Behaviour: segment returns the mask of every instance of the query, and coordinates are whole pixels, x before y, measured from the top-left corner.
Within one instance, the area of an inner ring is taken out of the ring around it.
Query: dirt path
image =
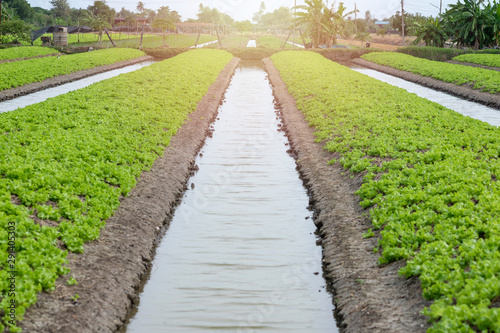
[[[114,332],[120,328],[125,320],[129,311],[138,298],[138,290],[144,276],[151,264],[157,243],[161,238],[184,191],[188,180],[195,167],[194,163],[196,155],[203,145],[211,123],[215,119],[219,105],[239,60],[237,57],[232,59],[198,105],[196,110],[173,138],[163,157],[157,160],[150,172],[143,172],[136,187],[127,198],[121,198],[121,204],[115,215],[108,220],[99,240],[85,244],[84,254],[70,254],[69,258],[70,276],[74,276],[80,283],[71,287],[66,285],[67,276],[58,280],[56,290],[51,293],[41,293],[36,305],[28,309],[25,319],[20,324],[25,332],[61,333]],[[76,302],[71,299],[76,293],[81,297]]]
[[[362,174],[351,179],[348,175],[342,175],[345,171],[338,165],[328,166],[327,162],[335,156],[323,150],[323,144],[314,142],[313,129],[309,127],[303,115],[296,107],[293,97],[289,94],[286,86],[269,58],[264,60],[275,95],[282,107],[284,125],[297,161],[299,171],[308,189],[312,207],[315,211],[314,221],[319,229],[324,249],[323,256],[325,272],[334,289],[334,296],[344,333],[373,332],[424,332],[428,327],[427,318],[419,314],[421,309],[430,304],[422,298],[422,292],[418,278],[406,279],[398,276],[397,271],[404,263],[400,261],[383,267],[377,265],[378,254],[373,254],[373,248],[376,243],[376,239],[363,239],[362,235],[371,225],[368,219],[361,215],[366,212],[359,205],[360,200],[354,193],[362,184]]]
[[[42,81],[24,85],[22,86],[7,90],[0,91],[0,101],[8,100],[32,93],[78,80],[91,76],[112,70],[121,68],[146,61],[154,60],[154,58],[150,56],[143,56],[141,57],[113,64],[101,66],[94,68],[80,71],[66,75],[62,75],[47,79]]]
[[[459,86],[454,84],[441,81],[433,78],[421,76],[419,75],[385,66],[376,64],[372,62],[362,59],[353,59],[352,63],[376,70],[381,72],[401,78],[408,81],[412,82],[462,98],[476,102],[493,108],[500,109],[500,94],[493,94],[473,89],[467,86]]]

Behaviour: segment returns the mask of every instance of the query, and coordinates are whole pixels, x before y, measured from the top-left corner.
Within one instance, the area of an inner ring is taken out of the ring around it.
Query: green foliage
[[[279,52],[276,50],[261,47],[253,48],[249,48],[245,47],[243,48],[230,48],[225,50],[229,52],[235,56],[243,60],[261,60],[265,58],[269,57],[276,52]]]
[[[426,44],[426,46],[443,47],[445,42],[448,38],[448,34],[446,29],[442,23],[439,19],[435,19],[431,17],[423,22],[415,22],[415,31],[417,37],[413,43],[414,45],[418,45],[422,39]]]
[[[17,306],[17,319],[21,321],[26,309],[37,301],[37,292],[54,290],[56,278],[70,271],[64,266],[68,252],[59,248],[66,247],[69,251],[83,252],[85,242],[97,239],[101,229],[119,206],[121,196],[127,196],[134,187],[142,172],[151,168],[155,160],[161,155],[181,126],[232,57],[228,52],[214,50],[194,50],[134,72],[121,75],[25,108],[0,114],[0,253],[0,261],[4,270],[0,270],[0,307],[5,310],[9,301],[7,279],[7,232],[10,222],[15,222],[17,235],[15,246],[16,253],[17,287],[15,298]],[[0,331],[8,318],[1,314]],[[34,221],[35,216],[45,222],[43,227]]]
[[[188,51],[190,49],[184,48],[154,48],[150,49],[143,49],[143,50],[146,54],[154,57],[157,59],[168,59],[173,57],[184,52]]]
[[[145,55],[140,51],[132,49],[105,49],[96,51],[63,56],[58,59],[57,57],[50,57],[0,64],[0,90],[10,89],[30,83],[43,81],[45,79],[60,75],[68,74],[82,70],[115,63],[136,58]]]
[[[253,30],[253,24],[248,20],[244,21],[238,21],[234,23],[234,27],[238,30],[237,31],[243,34],[245,32],[252,32]]]
[[[427,47],[410,46],[406,47],[402,47],[398,48],[397,52],[402,53],[416,57],[422,58],[430,60],[441,61],[447,61],[459,55],[467,53],[467,51],[459,49],[447,48],[434,47],[430,46]]]
[[[497,71],[439,62],[413,57],[405,54],[390,52],[380,52],[367,54],[362,56],[363,59],[401,70],[411,72],[416,74],[459,85],[466,85],[478,90],[495,94],[500,93],[500,76]]]
[[[2,3],[2,9],[7,6],[14,10],[15,14],[15,16],[22,20],[26,21],[31,19],[34,15],[34,11],[26,0],[3,0]],[[14,18],[16,17],[11,17]]]
[[[496,54],[464,54],[466,55],[461,55],[454,58],[453,59],[453,60],[472,63],[488,66],[495,67],[499,67],[500,69],[500,56]]]
[[[58,51],[54,49],[45,47],[35,47],[37,46],[30,47],[26,47],[16,47],[0,50],[0,60],[6,60],[19,59],[39,56],[44,55],[58,54]]]
[[[31,40],[30,35],[31,29],[32,31],[32,26],[19,19],[11,19],[13,20],[3,21],[0,26],[0,43],[14,43],[23,42],[23,41],[27,42]]]
[[[383,28],[378,28],[376,34],[379,36],[386,36],[387,34],[387,29]]]
[[[497,4],[492,5],[489,1],[486,5],[484,0],[464,0],[464,4],[459,0],[457,4],[452,4],[443,16],[444,22],[454,37],[453,41],[460,46],[468,46],[476,49],[480,49],[493,43],[498,36],[499,30],[499,20],[497,17]]]
[[[500,332],[500,309],[497,304],[500,297],[500,172],[500,129],[483,122],[467,117],[401,89],[363,75],[309,52],[281,52],[271,57],[309,124],[315,128],[318,142],[324,142],[327,150],[340,156],[339,164],[353,172],[365,172],[364,183],[357,192],[365,208],[371,207],[370,218],[375,229],[382,229],[375,252],[381,250],[380,265],[404,259],[408,264],[399,271],[405,277],[418,276],[422,284],[423,296],[434,302],[425,312],[434,323],[428,332]]]
[[[257,40],[258,45],[268,48],[273,49],[279,49],[283,48],[284,41],[285,40],[278,37],[269,35],[263,35],[265,36],[260,36]],[[289,43],[286,43],[285,48],[289,49],[293,48],[293,45]]]
[[[337,35],[352,35],[355,29],[355,23],[347,19],[349,15],[353,14],[358,11],[353,11],[347,12],[347,7],[345,7],[343,2],[339,2],[336,10],[335,3],[329,8],[320,0],[305,0],[305,5],[300,5],[295,8],[301,11],[296,13],[297,18],[296,23],[306,27],[305,35],[311,38],[313,47],[317,48],[321,45],[326,44],[329,46],[337,44]]]

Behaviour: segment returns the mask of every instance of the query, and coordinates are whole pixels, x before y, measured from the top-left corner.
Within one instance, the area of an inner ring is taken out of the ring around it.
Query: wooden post
[[[285,49],[285,47],[292,33],[292,30],[290,30],[290,32],[287,37],[282,47],[282,49]]]
[[[141,33],[140,41],[139,50],[141,50],[142,46],[143,39],[144,29],[144,25],[143,25]]]
[[[216,30],[217,35],[220,48],[222,49],[222,45],[221,40],[219,34],[219,30],[217,27]]]
[[[110,41],[115,48],[116,46],[109,33],[106,27],[104,30],[106,33]]]
[[[304,48],[306,48],[306,44],[305,39],[302,32],[301,33],[301,29],[299,29],[299,31],[301,38],[302,39]]]
[[[404,29],[405,31],[404,13],[404,0],[401,0],[401,7],[402,25],[402,41],[403,47],[405,44],[405,34]]]
[[[195,47],[196,48],[198,44],[201,33],[201,31],[200,29],[196,40]]]

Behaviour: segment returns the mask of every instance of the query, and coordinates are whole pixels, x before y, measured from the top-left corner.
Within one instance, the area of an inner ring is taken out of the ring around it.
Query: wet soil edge
[[[90,333],[95,332],[116,332],[124,323],[129,313],[138,301],[138,291],[152,262],[154,251],[187,187],[187,183],[196,168],[195,157],[202,147],[209,132],[209,126],[215,119],[218,109],[235,69],[239,62],[239,58],[233,58],[221,73],[187,121],[173,138],[163,157],[159,158],[149,172],[143,172],[137,184],[128,197],[121,199],[121,205],[114,215],[108,220],[99,240],[87,243],[83,254],[70,254],[68,267],[72,270],[69,275],[58,279],[56,290],[51,293],[40,293],[38,302],[28,310],[24,320],[19,325],[27,332],[41,332],[45,333],[68,332]],[[65,283],[69,276],[74,276],[79,283],[70,287]],[[75,301],[71,299],[76,293],[81,297]]]
[[[146,61],[154,60],[154,58],[150,56],[143,56],[137,58],[113,64],[101,66],[95,68],[84,70],[69,74],[54,77],[38,82],[28,84],[8,90],[0,91],[0,101],[8,100],[39,91],[64,84],[109,71],[121,68]]]
[[[397,271],[405,264],[401,261],[382,267],[377,266],[378,254],[373,253],[373,248],[376,244],[376,239],[363,239],[362,234],[372,227],[369,219],[362,214],[366,212],[359,204],[360,198],[354,194],[362,183],[362,174],[352,178],[337,164],[329,166],[327,162],[335,156],[322,149],[323,144],[314,142],[314,129],[310,128],[304,116],[297,108],[294,100],[269,58],[263,60],[277,99],[282,108],[284,127],[290,141],[301,177],[309,191],[311,207],[314,211],[314,220],[322,240],[324,273],[334,292],[334,298],[341,332],[425,332],[429,326],[426,317],[419,313],[429,303],[422,298],[422,290],[418,278],[406,279],[398,275]]]
[[[493,108],[500,109],[500,94],[492,94],[475,90],[467,86],[459,86],[454,84],[441,81],[433,78],[427,77],[381,65],[362,59],[355,59],[350,62],[387,74],[437,90],[465,99],[479,103]]]
[[[480,68],[497,71],[500,71],[500,69],[499,67],[495,67],[477,64],[473,63],[457,61],[453,60],[450,60],[446,62],[448,63],[462,65],[471,67]]]

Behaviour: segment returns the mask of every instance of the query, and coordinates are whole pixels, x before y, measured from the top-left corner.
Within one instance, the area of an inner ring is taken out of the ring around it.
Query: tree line
[[[266,4],[262,1],[258,11],[253,14],[252,20],[238,22],[227,14],[200,3],[198,8],[197,19],[189,19],[185,22],[198,22],[231,27],[241,32],[248,31],[267,33],[281,33],[295,29],[301,34],[304,40],[308,39],[313,47],[336,45],[337,37],[352,38],[369,41],[371,33],[386,34],[388,29],[377,26],[369,10],[365,12],[364,18],[358,18],[359,11],[348,8],[341,2],[327,6],[323,0],[305,0],[305,4],[292,8],[283,6],[273,11],[267,11]],[[36,27],[52,25],[86,25],[98,31],[113,26],[118,16],[119,26],[138,27],[140,20],[152,27],[164,31],[168,29],[174,30],[176,23],[181,22],[181,15],[167,6],[163,6],[156,10],[148,9],[142,1],[138,1],[135,12],[122,7],[119,12],[110,7],[105,0],[96,1],[85,9],[70,8],[67,0],[50,0],[51,10],[36,7],[32,8],[25,0],[3,0],[0,21],[0,42],[27,39],[30,31]],[[443,47],[448,40],[459,47],[480,48],[498,46],[500,42],[500,8],[498,0],[460,0],[455,4],[448,6],[444,13],[436,17],[426,17],[418,13],[405,13],[404,34],[416,36],[415,43],[423,42],[427,45]],[[401,34],[403,29],[401,12],[397,11],[392,17],[382,19],[390,22],[389,28]]]

